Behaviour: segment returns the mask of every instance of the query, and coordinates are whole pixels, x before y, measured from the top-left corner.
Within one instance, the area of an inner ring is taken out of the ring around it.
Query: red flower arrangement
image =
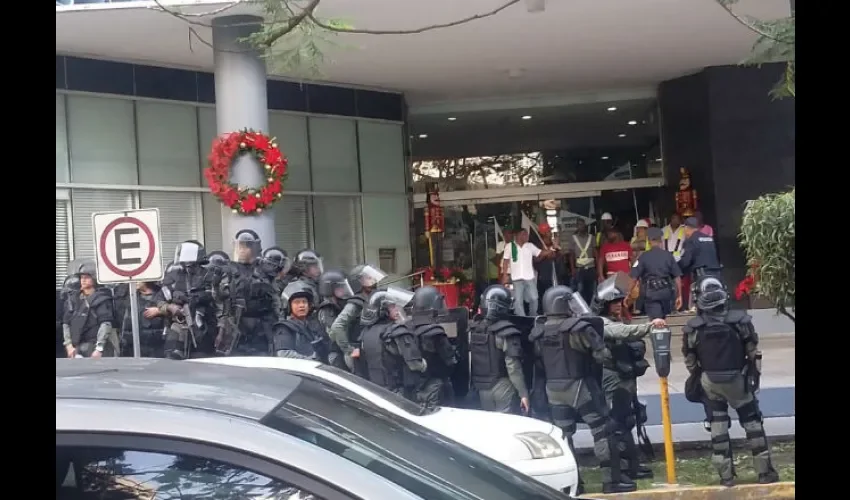
[[[283,184],[287,173],[287,161],[272,138],[262,133],[246,129],[241,131],[228,133],[216,138],[213,142],[208,159],[209,166],[203,171],[211,192],[225,205],[237,213],[248,215],[258,214],[282,197]],[[231,183],[229,179],[233,161],[242,154],[251,154],[263,167],[267,181],[265,185],[255,188],[240,187]]]
[[[750,271],[744,279],[740,282],[738,284],[735,290],[735,296],[737,300],[741,300],[742,298],[751,294],[756,285],[756,278],[758,267],[757,263],[750,266]]]
[[[423,279],[426,283],[455,283],[459,285],[459,305],[471,310],[474,301],[475,289],[475,283],[467,278],[462,269],[458,268],[451,269],[446,267],[435,268],[427,267],[417,270],[417,272],[421,271]]]

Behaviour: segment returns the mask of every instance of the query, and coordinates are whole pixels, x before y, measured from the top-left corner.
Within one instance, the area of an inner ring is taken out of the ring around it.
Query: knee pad
[[[757,403],[754,398],[751,402],[737,409],[739,423],[743,425],[744,424],[757,421],[762,423],[762,416]]]

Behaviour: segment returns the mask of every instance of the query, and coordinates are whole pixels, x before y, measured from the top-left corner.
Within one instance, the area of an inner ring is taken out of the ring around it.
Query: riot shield
[[[454,396],[456,401],[464,399],[469,391],[470,377],[469,344],[469,310],[465,307],[449,309],[446,314],[435,317],[435,322],[444,328],[451,344],[456,348],[458,362],[451,377],[452,387],[454,391]]]

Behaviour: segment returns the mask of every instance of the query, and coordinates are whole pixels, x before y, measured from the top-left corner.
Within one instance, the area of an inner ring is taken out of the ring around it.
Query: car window
[[[114,500],[142,499],[149,500],[209,499],[213,500],[261,498],[265,500],[323,500],[317,496],[285,483],[239,467],[208,459],[191,456],[135,450],[120,450],[112,448],[86,447],[56,447],[56,499],[61,500],[81,499]]]
[[[377,407],[348,390],[326,381],[302,375],[304,379],[283,403],[260,422],[265,425],[304,440],[356,463],[419,496],[431,500],[459,500],[466,499],[499,500],[550,500],[567,498],[560,493],[502,464],[421,426]]]
[[[400,409],[412,415],[421,415],[426,411],[422,405],[417,404],[402,396],[361,377],[349,372],[334,367],[329,365],[322,365],[317,369],[332,373],[350,382],[358,385],[375,394],[379,397],[391,403]],[[427,409],[428,412],[433,412],[439,410],[439,407]]]

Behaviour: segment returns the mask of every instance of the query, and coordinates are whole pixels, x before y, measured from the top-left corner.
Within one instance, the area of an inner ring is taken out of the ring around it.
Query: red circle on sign
[[[140,274],[146,270],[153,261],[155,249],[155,243],[153,235],[149,228],[141,221],[134,217],[124,216],[116,219],[107,225],[102,234],[99,244],[99,250],[103,262],[109,270],[120,276],[131,278]],[[106,251],[106,241],[109,234],[115,227],[123,223],[129,223],[137,226],[144,232],[148,239],[148,255],[145,261],[137,268],[126,271],[119,268],[113,263],[109,261]]]

